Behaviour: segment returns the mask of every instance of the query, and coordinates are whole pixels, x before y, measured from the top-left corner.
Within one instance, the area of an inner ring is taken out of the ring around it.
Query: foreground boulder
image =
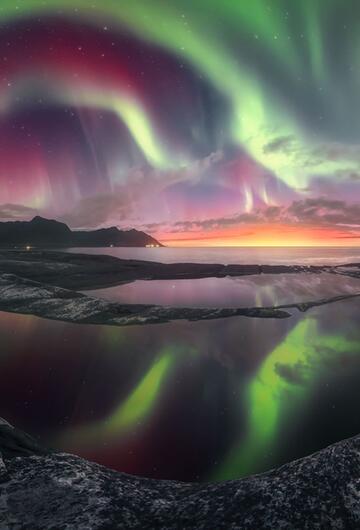
[[[247,529],[252,530],[277,529],[360,529],[360,436],[329,447],[315,454],[266,473],[239,480],[208,484],[193,484],[141,478],[114,471],[69,454],[38,454],[31,456],[9,456],[0,463],[0,529],[18,530],[153,529]],[[29,453],[29,447],[27,439],[24,455]],[[13,437],[17,438],[16,432],[7,431]],[[23,438],[21,434],[19,440],[19,447]]]

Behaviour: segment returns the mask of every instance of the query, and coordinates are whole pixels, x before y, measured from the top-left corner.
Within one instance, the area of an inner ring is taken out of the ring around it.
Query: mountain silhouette
[[[0,247],[56,247],[101,247],[105,246],[132,247],[163,246],[155,239],[144,232],[133,229],[126,231],[120,230],[116,227],[105,228],[96,230],[82,231],[73,231],[64,223],[54,220],[50,220],[36,215],[31,221],[24,221],[4,222],[0,223]]]

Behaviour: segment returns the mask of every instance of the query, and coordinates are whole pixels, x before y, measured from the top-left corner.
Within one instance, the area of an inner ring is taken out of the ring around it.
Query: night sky
[[[360,245],[360,159],[359,136],[360,40],[359,33],[360,3],[356,0],[54,0],[1,0],[0,15],[0,220],[31,219],[36,213],[65,221],[73,228],[93,228],[113,225],[145,230],[169,245]]]

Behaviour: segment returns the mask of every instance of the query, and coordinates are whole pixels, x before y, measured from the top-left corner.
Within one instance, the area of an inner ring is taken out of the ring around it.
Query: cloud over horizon
[[[251,212],[243,212],[237,215],[201,220],[177,221],[171,224],[154,223],[146,225],[142,228],[155,232],[175,233],[188,232],[211,232],[215,230],[234,228],[241,226],[246,226],[276,224],[294,226],[298,225],[314,227],[338,227],[348,232],[350,237],[360,237],[360,203],[354,203],[350,204],[341,200],[332,200],[324,197],[308,198],[294,201],[289,206],[269,206],[256,209]]]
[[[3,221],[29,220],[40,213],[37,209],[20,204],[12,204],[8,203],[0,205],[0,220]]]

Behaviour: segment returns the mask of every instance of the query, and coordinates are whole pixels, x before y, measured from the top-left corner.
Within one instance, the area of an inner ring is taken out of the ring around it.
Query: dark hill
[[[136,247],[144,247],[148,245],[162,246],[160,243],[146,233],[134,229],[127,231],[122,231],[115,227],[90,231],[72,231],[66,224],[53,220],[49,220],[36,215],[30,222],[24,221],[6,222],[0,223],[0,247],[12,248],[15,247],[49,247],[53,248],[66,247],[101,247],[105,246]]]

